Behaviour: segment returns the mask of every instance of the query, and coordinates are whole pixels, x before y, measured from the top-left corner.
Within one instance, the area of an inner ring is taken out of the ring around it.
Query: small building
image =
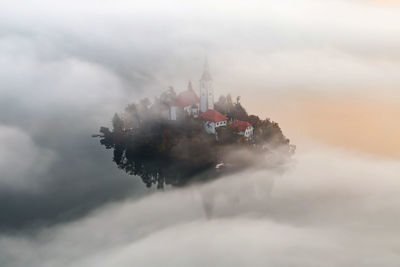
[[[207,133],[212,134],[216,134],[216,128],[226,126],[228,118],[219,112],[215,110],[210,109],[203,113],[199,116],[203,121],[204,128]]]
[[[173,120],[177,120],[178,114],[186,114],[191,117],[197,118],[199,114],[199,105],[200,99],[193,90],[191,84],[192,83],[189,83],[188,90],[180,93],[173,101],[171,104],[170,109],[170,119]]]
[[[248,138],[252,136],[253,134],[254,127],[249,123],[244,121],[236,120],[234,121],[233,121],[231,125],[232,129],[236,130],[237,132],[237,134],[242,135]]]

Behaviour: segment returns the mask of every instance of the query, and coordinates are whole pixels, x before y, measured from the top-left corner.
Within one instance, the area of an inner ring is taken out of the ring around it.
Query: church
[[[214,109],[214,98],[213,81],[209,69],[208,63],[206,58],[203,73],[199,82],[199,98],[193,89],[191,82],[189,82],[187,90],[179,94],[171,103],[169,110],[170,120],[179,120],[187,116],[194,118],[199,118],[203,121],[204,129],[208,134],[216,134],[216,128],[227,126],[228,118],[224,115]],[[239,133],[248,137],[249,133],[248,132],[252,130],[251,124],[245,126],[247,128],[243,130],[243,125],[234,125],[240,128]]]
[[[170,105],[170,120],[177,120],[182,118],[182,116],[188,116],[196,118],[198,117],[200,113],[204,113],[208,110],[214,110],[214,94],[211,75],[210,75],[208,63],[206,58],[203,73],[199,82],[200,87],[199,92],[200,98],[194,91],[191,82],[189,82],[187,90],[179,94]]]

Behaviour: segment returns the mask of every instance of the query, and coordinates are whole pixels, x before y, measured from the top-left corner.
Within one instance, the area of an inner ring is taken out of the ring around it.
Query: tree
[[[112,120],[113,128],[114,131],[117,132],[122,132],[124,128],[124,123],[123,121],[117,113],[116,112]]]
[[[160,96],[160,102],[165,104],[169,104],[176,98],[176,94],[174,89],[171,85],[168,89],[169,90],[164,91]]]
[[[233,119],[245,121],[248,121],[248,116],[247,112],[242,106],[240,103],[238,103],[234,105],[233,113],[232,115]]]
[[[248,122],[256,129],[257,129],[261,126],[262,122],[260,118],[258,116],[254,115],[252,115],[248,116],[248,118],[247,122]]]
[[[125,127],[129,129],[132,128],[138,128],[140,124],[140,117],[137,108],[135,104],[129,104],[125,109],[125,111],[123,115],[123,119],[125,124]]]
[[[140,101],[140,107],[144,109],[144,110],[148,110],[151,104],[151,102],[147,97],[143,99]]]

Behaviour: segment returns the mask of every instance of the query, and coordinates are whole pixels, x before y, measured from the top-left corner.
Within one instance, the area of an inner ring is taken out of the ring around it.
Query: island
[[[155,186],[161,190],[166,185],[183,186],[196,181],[206,181],[219,177],[223,174],[240,171],[252,167],[273,167],[286,162],[295,151],[295,146],[291,144],[289,139],[284,136],[278,124],[268,118],[262,119],[255,115],[249,115],[240,102],[240,96],[233,101],[230,95],[220,96],[217,102],[214,101],[213,81],[206,61],[199,85],[198,96],[189,81],[187,89],[177,94],[171,86],[152,101],[146,98],[136,103],[131,103],[121,112],[115,114],[112,120],[112,129],[101,127],[99,135],[94,133],[93,137],[100,137],[100,143],[108,149],[113,149],[113,160],[119,168],[132,175],[139,176],[147,187]],[[273,153],[277,156],[273,162],[268,162],[265,155]]]

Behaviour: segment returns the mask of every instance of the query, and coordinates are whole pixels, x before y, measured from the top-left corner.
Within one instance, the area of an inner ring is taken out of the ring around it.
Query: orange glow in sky
[[[394,100],[353,98],[325,97],[317,96],[315,97],[300,97],[289,99],[282,99],[278,101],[272,101],[265,104],[263,109],[256,113],[263,114],[280,123],[282,129],[287,136],[292,138],[292,142],[299,144],[299,149],[301,149],[301,143],[308,140],[314,140],[324,143],[341,147],[347,149],[364,153],[390,157],[400,158],[400,106],[398,102]]]

